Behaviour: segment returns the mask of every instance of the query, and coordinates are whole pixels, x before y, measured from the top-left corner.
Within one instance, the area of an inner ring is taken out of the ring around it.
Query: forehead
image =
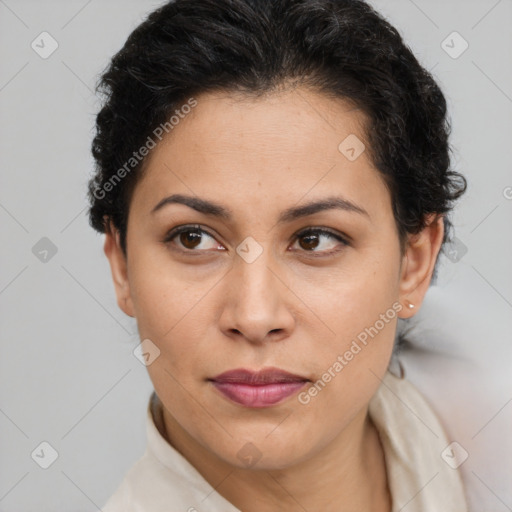
[[[372,165],[366,147],[364,124],[367,120],[363,112],[348,102],[303,89],[297,89],[256,98],[225,92],[206,93],[196,97],[196,106],[183,115],[170,131],[149,155],[144,176],[133,195],[148,208],[167,194],[180,192],[213,198],[221,196],[235,203],[256,202],[263,208],[275,201],[298,202],[306,195],[308,200],[327,192],[341,192],[355,200],[373,203],[374,207],[386,208],[390,206],[387,189],[380,174]]]
[[[184,116],[164,140],[161,146],[186,144],[186,148],[204,152],[206,149],[216,155],[222,151],[229,151],[233,157],[238,153],[261,158],[268,156],[273,159],[283,155],[290,161],[296,154],[300,159],[305,153],[311,158],[319,158],[318,146],[319,140],[323,139],[323,145],[334,145],[334,149],[338,148],[339,138],[353,134],[364,140],[363,124],[366,118],[363,112],[345,100],[333,99],[304,88],[271,93],[257,98],[241,94],[222,91],[203,94],[196,98],[197,106]]]

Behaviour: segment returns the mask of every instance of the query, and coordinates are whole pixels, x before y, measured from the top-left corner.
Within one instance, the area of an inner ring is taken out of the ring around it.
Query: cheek
[[[354,337],[365,328],[372,325],[391,308],[390,317],[394,317],[392,308],[399,296],[399,253],[388,249],[389,254],[377,249],[373,251],[367,251],[365,255],[354,251],[337,267],[328,272],[311,269],[307,272],[295,275],[291,287],[317,315],[329,329],[331,335],[345,339]]]
[[[130,268],[130,287],[140,339],[149,339],[158,347],[161,357],[148,367],[151,378],[170,380],[169,374],[178,377],[183,384],[202,377],[201,371],[204,367],[204,354],[211,354],[211,342],[219,336],[208,335],[211,324],[209,320],[212,316],[212,301],[220,300],[214,286],[221,274],[211,271],[207,273],[199,269],[194,273],[189,270],[185,273],[176,265],[171,265],[168,258],[153,257],[150,261],[146,254],[137,255],[134,250]]]
[[[311,418],[326,417],[325,428],[337,430],[340,425],[346,425],[375,394],[387,369],[394,344],[397,316],[397,302],[392,303],[384,294],[378,299],[374,297],[369,301],[366,297],[359,302],[354,300],[346,309],[340,304],[337,311],[331,314],[331,325],[337,333],[327,339],[319,339],[316,347],[307,354],[307,360],[316,373],[316,380],[298,396],[299,403],[304,406],[304,411]],[[350,294],[346,294],[345,299],[355,298]]]
[[[315,335],[317,340],[308,357],[320,378],[320,383],[312,393],[314,398],[317,393],[325,398],[317,402],[329,407],[340,401],[353,401],[353,404],[361,403],[361,398],[369,399],[380,383],[379,378],[385,373],[393,348],[398,314],[402,307],[398,301],[398,283],[399,265],[395,259],[383,257],[381,258],[369,258],[359,265],[350,266],[351,271],[344,270],[320,283],[307,289],[306,294],[311,301],[308,303],[329,330],[323,328],[324,336]],[[314,332],[309,332],[307,336],[315,338]]]
[[[194,309],[204,295],[207,282],[199,277],[195,278],[190,273],[184,274],[183,269],[171,261],[164,251],[140,251],[134,250],[129,268],[130,291],[134,306],[140,335],[151,338],[162,339],[171,334],[176,328]]]

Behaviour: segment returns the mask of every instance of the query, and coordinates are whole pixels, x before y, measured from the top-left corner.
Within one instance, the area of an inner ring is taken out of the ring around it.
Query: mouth
[[[311,380],[305,377],[293,374],[277,368],[266,368],[259,371],[254,371],[243,369],[236,369],[225,372],[213,378],[208,379],[221,394],[233,402],[246,407],[255,408],[269,407],[278,403],[295,394]]]

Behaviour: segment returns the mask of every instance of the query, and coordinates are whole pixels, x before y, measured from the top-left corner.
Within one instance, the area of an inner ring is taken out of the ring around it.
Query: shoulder
[[[389,485],[393,500],[393,512],[405,507],[408,512],[425,512],[443,510],[443,512],[467,512],[467,507],[461,477],[456,463],[452,460],[455,456],[440,421],[426,400],[410,382],[387,372],[382,380],[379,389],[369,404],[369,414],[379,433],[383,447],[387,468]]]
[[[236,508],[223,498],[173,446],[168,443],[159,430],[159,426],[161,422],[161,403],[154,392],[149,399],[147,411],[147,447],[144,454],[128,471],[116,491],[102,508],[103,512],[169,512],[169,510],[181,510],[185,512],[197,510],[208,510],[212,512],[240,512]]]

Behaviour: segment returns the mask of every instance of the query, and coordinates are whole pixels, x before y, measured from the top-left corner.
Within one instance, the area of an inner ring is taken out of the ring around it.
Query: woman
[[[110,264],[119,307],[137,321],[141,342],[139,353],[155,388],[147,408],[148,445],[145,455],[131,468],[103,511],[375,511],[465,511],[466,505],[459,473],[442,459],[449,442],[432,409],[410,383],[389,371],[398,318],[410,318],[420,307],[451,225],[447,215],[467,184],[450,166],[446,102],[434,79],[420,65],[392,26],[361,0],[175,0],[156,10],[132,33],[103,76],[100,85],[106,95],[92,148],[98,170],[90,183],[91,225],[106,235],[104,249]]]

